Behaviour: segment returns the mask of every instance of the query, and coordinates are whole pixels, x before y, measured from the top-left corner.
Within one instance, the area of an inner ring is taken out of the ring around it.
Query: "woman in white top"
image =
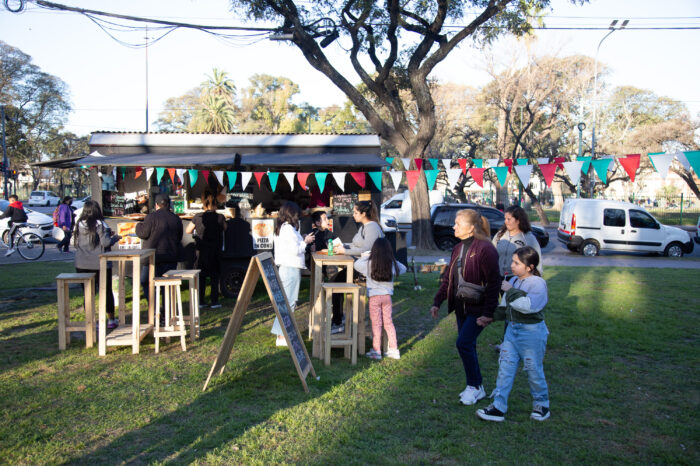
[[[301,212],[297,204],[293,202],[286,202],[279,211],[274,239],[274,260],[279,269],[280,280],[293,313],[299,292],[301,273],[301,269],[305,269],[305,254],[306,246],[314,241],[314,234],[309,234],[303,239],[297,229]],[[277,335],[276,346],[287,346],[282,329],[276,317],[270,332]]]
[[[521,207],[513,204],[504,211],[504,224],[494,237],[492,242],[498,251],[500,272],[502,277],[509,278],[513,275],[511,269],[512,255],[518,248],[529,246],[533,248],[537,253],[540,259],[537,269],[541,276],[543,272],[541,250],[536,238],[532,232],[529,218],[525,210]]]

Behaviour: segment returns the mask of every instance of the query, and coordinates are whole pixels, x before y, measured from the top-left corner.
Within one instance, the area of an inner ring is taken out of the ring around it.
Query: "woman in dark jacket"
[[[492,321],[493,313],[498,303],[501,280],[497,253],[486,232],[490,231],[488,221],[474,210],[466,209],[457,212],[454,228],[456,237],[461,240],[453,249],[450,262],[440,277],[440,286],[430,311],[433,318],[437,318],[440,306],[444,300],[448,299],[448,313],[455,311],[459,333],[456,345],[464,366],[467,383],[465,390],[459,394],[462,404],[471,405],[485,397],[476,349],[476,341],[483,328]],[[458,272],[460,268],[462,264],[461,270],[464,281],[483,286],[483,296],[478,304],[469,304],[457,297],[459,281]],[[483,317],[478,325],[478,317]]]

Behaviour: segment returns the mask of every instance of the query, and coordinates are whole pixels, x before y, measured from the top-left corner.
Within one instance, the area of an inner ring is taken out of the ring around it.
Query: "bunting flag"
[[[408,170],[404,173],[406,173],[407,183],[410,191],[412,192],[415,187],[420,175],[420,170]]]
[[[193,187],[196,183],[198,176],[198,171],[194,169],[189,169],[188,171],[190,182],[190,186]]]
[[[135,179],[139,177],[143,172],[143,171],[142,167],[135,167]]]
[[[481,168],[471,168],[470,167],[469,172],[471,176],[478,185],[483,188],[483,174],[485,169]]]
[[[475,167],[478,168],[483,168],[483,159],[474,159],[473,157],[472,161]]]
[[[442,159],[443,167],[446,169],[450,169],[452,160],[451,158],[446,158],[448,159]]]
[[[506,166],[507,166],[509,174],[510,173],[511,173],[513,166],[513,159],[504,159],[503,161]]]
[[[221,184],[222,188],[224,185],[223,180],[223,176],[224,172],[222,171],[213,171],[214,174],[220,186]]]
[[[168,173],[173,184],[175,184],[175,169],[173,168],[167,168],[167,173]]]
[[[452,169],[445,169],[446,173],[449,187],[455,187],[458,182],[459,178],[462,174],[462,170],[458,168]]]
[[[229,191],[233,191],[236,182],[237,176],[238,173],[234,171],[227,171],[226,174],[228,179],[229,187]]]
[[[466,168],[467,160],[465,159],[460,158],[458,161],[460,167],[464,175],[465,174],[466,176]]]
[[[679,151],[674,154],[676,159],[687,171],[691,171],[691,166],[687,158],[684,153]]]
[[[524,187],[526,187],[529,185],[533,167],[532,165],[519,165],[514,167],[517,176]]]
[[[600,158],[603,159],[609,160],[608,171],[610,171],[614,170],[615,166],[615,157],[613,156],[604,156]]]
[[[122,179],[125,179],[126,175],[126,167],[120,167],[121,169]]]
[[[421,170],[423,162],[423,159],[419,158],[415,158],[414,160],[416,167],[416,169]]]
[[[157,167],[156,170],[156,179],[157,183],[160,183],[164,174],[165,174],[165,168],[161,167]]]
[[[184,185],[184,174],[186,170],[181,168],[177,169],[175,169],[175,171],[181,185]]]
[[[536,159],[539,165],[546,164],[549,162],[549,158],[547,157],[541,157]]]
[[[410,163],[411,159],[409,158],[401,158],[401,160],[403,164],[405,170],[409,170],[410,166]]]
[[[558,167],[562,169],[564,169],[563,164],[566,160],[566,158],[564,157],[554,157],[553,163],[557,164]]]
[[[382,172],[369,172],[368,174],[370,178],[378,190],[381,191],[382,189]]]
[[[325,181],[328,174],[329,173],[322,172],[318,172],[315,174],[315,178],[318,186],[321,193],[325,190]]]
[[[429,190],[433,190],[439,173],[439,170],[435,169],[431,170],[424,170],[424,171],[426,177],[427,185]]]
[[[393,160],[394,162],[395,157],[386,157],[385,159],[387,163],[390,163],[388,164],[393,165]]]
[[[558,166],[556,163],[546,163],[538,165],[541,171],[545,180],[547,187],[551,187],[551,184],[553,180],[556,170]]]
[[[241,172],[242,188],[242,190],[245,190],[250,181],[252,177],[252,173],[250,172]]]
[[[571,162],[563,162],[564,169],[569,178],[573,185],[578,185],[582,172],[582,167],[585,163],[582,161],[575,161]]]
[[[489,166],[489,167],[494,168],[498,166],[498,158],[489,158],[491,159],[486,159]]]
[[[394,188],[394,189],[398,191],[402,177],[403,173],[402,171],[393,171],[393,170],[389,172]]]
[[[291,190],[293,191],[295,186],[294,182],[294,178],[296,174],[295,172],[283,172],[283,174]]]
[[[277,185],[279,177],[279,173],[273,172],[269,172],[267,173],[268,177],[268,180],[270,184],[272,192],[275,192],[276,190]]]
[[[430,164],[431,164],[433,169],[438,169],[439,167],[439,159],[435,158],[429,158]]]
[[[347,172],[339,172],[335,173],[335,171],[332,175],[336,183],[342,192],[343,191],[344,191],[345,180]]]
[[[636,172],[639,167],[641,154],[631,154],[624,158],[618,158],[618,161],[622,166],[625,170],[629,176],[631,181],[634,182],[636,174]]]
[[[503,188],[506,184],[507,177],[509,169],[505,166],[501,167],[494,166],[493,169],[497,176],[499,185]]]
[[[303,172],[298,172],[297,175],[297,179],[300,185],[304,191],[308,191],[308,187],[306,185],[307,180],[310,174],[311,173]]]
[[[607,172],[609,168],[610,162],[608,159],[599,159],[597,160],[592,160],[591,163],[595,171],[599,178],[603,183],[607,183]]]
[[[149,181],[154,171],[154,168],[146,168],[146,180]]]
[[[700,176],[700,151],[684,151],[683,153],[687,161],[692,167],[695,172],[696,176]]]
[[[260,189],[261,187],[261,183],[262,179],[265,174],[265,172],[255,172],[253,173],[259,187]]]
[[[364,172],[350,172],[351,176],[360,187],[364,189],[366,185],[366,177]]]
[[[665,179],[668,173],[669,168],[674,156],[670,154],[659,153],[661,154],[649,154],[649,157],[654,167],[660,175],[662,179]]]
[[[581,171],[583,174],[587,174],[589,170],[592,157],[588,156],[584,157],[583,156],[581,157],[577,157],[577,161],[582,161],[583,163],[582,168],[581,166]]]
[[[651,162],[654,169],[654,170],[658,171],[658,170],[655,165],[654,157],[651,156],[663,155],[666,152],[655,152],[653,153],[648,153],[648,156]]]
[[[527,165],[528,163],[528,158],[518,158],[517,160],[516,158],[517,165],[521,166],[523,165]]]

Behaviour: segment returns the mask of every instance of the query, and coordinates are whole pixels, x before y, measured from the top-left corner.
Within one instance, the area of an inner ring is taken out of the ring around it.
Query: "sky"
[[[345,97],[328,79],[308,65],[300,52],[286,42],[264,39],[240,41],[236,44],[226,43],[201,31],[177,29],[146,49],[133,49],[120,44],[81,14],[43,10],[30,3],[20,15],[9,12],[0,4],[0,39],[30,55],[37,66],[67,83],[73,108],[66,129],[80,136],[95,131],[144,131],[146,127],[145,108],[148,100],[150,131],[156,130],[154,123],[167,98],[181,95],[206,79],[214,67],[227,71],[239,89],[247,86],[249,77],[257,73],[288,77],[299,85],[301,92],[296,101],[320,107],[344,103]],[[606,86],[630,85],[684,102],[695,117],[700,116],[700,61],[697,54],[700,49],[700,30],[627,30],[615,31],[601,45],[598,60],[609,72],[605,78]],[[700,0],[593,0],[580,7],[566,0],[552,0],[552,9],[545,21],[546,26],[561,27],[608,26],[613,19],[630,19],[629,27],[700,27]],[[209,25],[255,25],[233,15],[226,0],[119,0],[59,0],[66,5],[130,15]],[[443,82],[453,82],[477,87],[488,83],[488,75],[483,71],[484,53],[470,43],[465,43],[436,68],[431,76]],[[607,32],[603,30],[537,30],[537,50],[561,55],[582,54],[595,57],[598,44]],[[353,82],[358,82],[347,58],[348,39],[335,42],[325,49],[331,60]],[[493,47],[496,54],[507,54],[513,46],[512,39],[502,39]],[[145,32],[115,34],[121,41],[142,42]]]

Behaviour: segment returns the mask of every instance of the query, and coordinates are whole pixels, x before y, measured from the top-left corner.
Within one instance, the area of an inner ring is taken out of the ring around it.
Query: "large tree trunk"
[[[426,179],[422,169],[419,178],[419,179],[413,191],[409,192],[412,205],[412,222],[413,242],[416,247],[420,249],[436,249],[432,232],[432,225],[430,217],[430,206]]]
[[[528,196],[531,200],[532,204],[537,212],[541,222],[542,226],[549,226],[550,224],[548,220],[545,212],[541,204],[532,190],[529,186],[524,189],[524,191]]]
[[[680,170],[673,168],[671,170],[682,178],[690,188],[699,200],[700,198],[700,190],[691,173],[684,168]]]

